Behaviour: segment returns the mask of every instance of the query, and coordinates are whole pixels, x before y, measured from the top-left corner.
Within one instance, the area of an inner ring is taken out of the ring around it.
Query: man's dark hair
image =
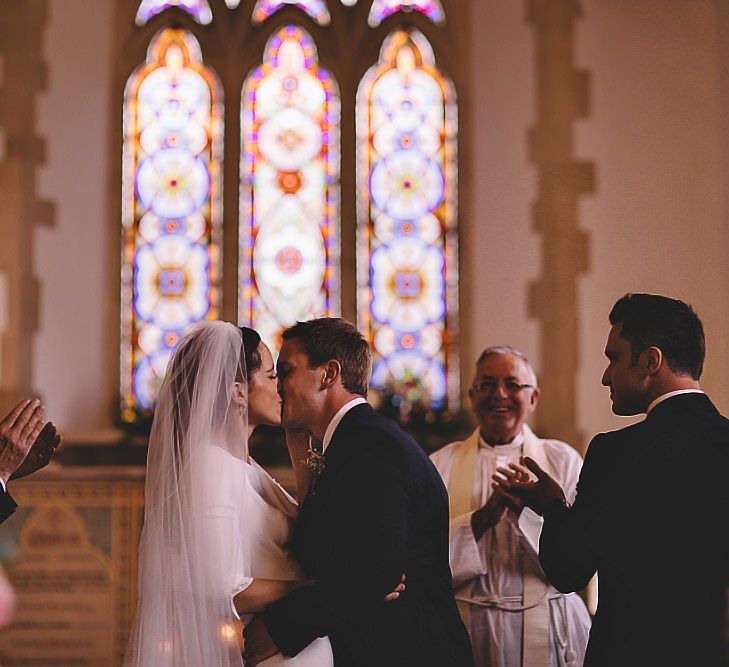
[[[310,368],[322,365],[335,358],[341,365],[342,383],[346,390],[366,397],[370,378],[372,361],[368,343],[354,325],[342,318],[319,318],[303,322],[299,322],[283,331],[282,340],[297,339],[301,342],[308,357]]]
[[[688,374],[695,380],[699,379],[702,373],[705,354],[705,337],[701,321],[690,305],[678,300],[659,295],[635,293],[628,293],[616,302],[609,315],[611,325],[621,324],[620,337],[630,343],[633,362],[635,364],[640,353],[653,346],[661,350],[670,369],[675,373]]]

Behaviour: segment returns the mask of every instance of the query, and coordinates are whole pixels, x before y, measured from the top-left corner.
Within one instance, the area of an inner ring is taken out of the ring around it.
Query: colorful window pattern
[[[202,64],[200,48],[194,37],[184,30],[166,29],[156,35],[149,48],[146,63],[136,70],[127,82],[124,100],[123,198],[122,319],[121,391],[123,420],[132,421],[152,407],[171,352],[183,330],[197,320],[218,317],[220,300],[222,120],[222,92],[215,73]]]
[[[205,25],[211,23],[212,19],[212,15],[208,0],[142,0],[138,9],[135,21],[137,25],[144,25],[154,16],[171,7],[178,7],[188,13],[199,23]]]
[[[257,0],[252,17],[252,23],[255,25],[262,23],[276,12],[288,5],[294,6],[303,11],[313,18],[319,24],[326,27],[330,22],[330,15],[324,0]]]
[[[431,46],[420,32],[399,30],[385,40],[378,63],[367,72],[360,84],[357,97],[358,197],[358,307],[360,327],[374,347],[373,386],[400,393],[414,389],[417,394],[428,397],[434,409],[458,405],[458,363],[455,345],[457,302],[456,168],[457,113],[454,88],[448,78],[437,68]]]
[[[416,11],[422,13],[437,25],[441,25],[445,23],[445,15],[440,0],[407,0],[403,2],[399,2],[395,0],[374,0],[369,15],[368,22],[371,27],[375,27],[388,17],[398,11]]]
[[[310,36],[300,27],[289,25],[274,34],[267,44],[262,65],[251,72],[244,84],[242,95],[242,144],[241,161],[239,320],[258,330],[269,345],[277,346],[281,329],[299,320],[338,314],[340,306],[339,281],[339,155],[340,102],[337,84],[329,72],[318,65],[316,48]]]

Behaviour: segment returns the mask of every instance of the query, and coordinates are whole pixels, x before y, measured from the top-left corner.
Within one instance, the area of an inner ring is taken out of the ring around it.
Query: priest
[[[478,359],[469,397],[478,428],[465,441],[449,444],[431,456],[449,491],[451,519],[450,560],[456,596],[462,617],[469,631],[477,666],[502,667],[582,665],[591,620],[582,600],[575,594],[563,595],[550,585],[539,564],[538,548],[542,518],[506,492],[492,486],[492,474],[527,455],[542,463],[560,483],[569,497],[574,496],[582,462],[578,453],[563,441],[539,439],[525,422],[536,408],[540,393],[533,368],[522,353],[511,347],[489,347]]]

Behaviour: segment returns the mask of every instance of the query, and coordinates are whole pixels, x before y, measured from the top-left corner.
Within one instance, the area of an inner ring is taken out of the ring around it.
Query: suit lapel
[[[341,450],[347,450],[348,433],[365,417],[374,413],[374,409],[369,404],[363,403],[350,409],[342,418],[334,432],[331,440],[324,454],[328,466],[331,460],[336,461],[341,455]]]
[[[338,471],[346,461],[349,450],[348,444],[353,429],[356,429],[356,424],[374,410],[367,404],[361,404],[354,407],[345,414],[337,428],[324,454],[325,465],[316,482],[308,492],[300,508],[299,519],[295,526],[295,553],[308,576],[315,577],[316,573],[315,565],[317,558],[317,550],[323,542],[327,529],[327,514],[330,492]]]

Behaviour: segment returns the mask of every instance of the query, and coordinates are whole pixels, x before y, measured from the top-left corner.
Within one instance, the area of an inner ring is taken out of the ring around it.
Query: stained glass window
[[[340,100],[337,84],[329,72],[318,65],[316,48],[310,36],[300,27],[289,25],[274,33],[266,46],[262,65],[252,71],[244,84],[242,95],[242,145],[241,160],[239,320],[257,329],[268,344],[277,346],[280,329],[299,320],[339,314],[340,305],[339,282],[339,167]]]
[[[324,26],[330,23],[330,15],[324,0],[257,0],[252,17],[253,24],[256,25],[261,23],[285,6],[289,5],[294,6],[303,11],[313,18],[318,23]]]
[[[420,32],[400,30],[390,35],[382,46],[379,62],[364,75],[357,94],[358,223],[358,321],[374,348],[373,386],[399,393],[424,394],[434,409],[458,403],[458,363],[455,345],[457,303],[456,164],[457,113],[454,88],[448,78],[437,68],[431,46]]]
[[[122,334],[121,386],[123,419],[130,422],[152,406],[171,351],[187,325],[204,318],[215,318],[219,315],[221,238],[222,90],[215,74],[203,64],[199,44],[188,31],[167,28],[158,33],[150,44],[146,61],[128,80],[124,100],[123,187]]]
[[[142,0],[138,9],[135,21],[137,25],[144,25],[154,16],[171,7],[177,7],[189,13],[199,23],[206,25],[212,21],[212,15],[208,0]]]
[[[445,22],[445,15],[440,0],[407,0],[403,1],[391,0],[374,0],[369,15],[368,22],[371,27],[376,27],[385,19],[396,12],[401,10],[406,11],[416,11],[422,13],[439,26]]]

